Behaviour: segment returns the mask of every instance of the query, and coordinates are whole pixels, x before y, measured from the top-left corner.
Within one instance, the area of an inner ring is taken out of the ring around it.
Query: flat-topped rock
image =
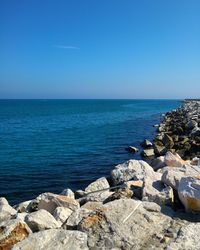
[[[61,225],[56,220],[48,211],[41,209],[37,211],[29,214],[25,217],[25,221],[34,233],[35,232],[43,230],[55,228],[59,228]]]
[[[92,192],[104,189],[106,189],[110,188],[110,186],[106,178],[104,177],[102,177],[91,183],[85,188],[85,192],[89,193]]]
[[[161,179],[161,174],[159,173],[154,172],[154,171],[150,165],[144,161],[140,160],[130,160],[122,164],[117,165],[112,171],[111,174],[112,179],[115,185],[131,180],[144,180],[147,176],[152,179],[154,180]]]
[[[11,249],[16,250],[66,250],[88,250],[87,243],[87,236],[85,233],[77,231],[72,231],[61,229],[50,229],[48,230],[43,231],[30,235],[28,238],[17,244]]]

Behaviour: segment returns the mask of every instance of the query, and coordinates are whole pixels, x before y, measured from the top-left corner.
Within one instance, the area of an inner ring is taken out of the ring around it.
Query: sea
[[[68,188],[74,190],[83,189],[91,182],[103,176],[108,177],[114,166],[130,159],[141,159],[140,153],[134,154],[127,151],[126,148],[130,145],[137,147],[141,150],[140,143],[146,138],[152,140],[157,132],[153,125],[158,124],[162,118],[162,114],[176,108],[181,105],[181,100],[85,100],[44,100],[0,100],[0,197],[5,197],[13,205],[23,201],[32,199],[43,192],[49,192],[60,193],[63,189]]]

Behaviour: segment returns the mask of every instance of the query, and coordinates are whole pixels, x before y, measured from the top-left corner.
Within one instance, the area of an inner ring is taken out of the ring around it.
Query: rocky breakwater
[[[142,160],[130,160],[114,167],[108,179],[104,177],[98,179],[82,190],[73,191],[66,188],[61,194],[44,193],[32,200],[26,201],[11,207],[5,198],[0,198],[0,250],[10,249],[17,250],[34,250],[77,249],[140,249],[193,250],[200,249],[200,166],[198,161],[192,159],[196,151],[191,151],[191,160],[182,159],[173,145],[163,156],[154,159],[154,167]],[[198,131],[197,123],[189,132],[189,142],[198,144],[198,133],[194,135],[193,131]],[[180,112],[188,111],[193,114],[192,107],[199,106],[193,103],[185,103]],[[194,117],[198,123],[199,116],[195,113]],[[177,110],[168,113],[166,117],[174,112],[178,115]],[[147,141],[148,147],[153,148],[151,144]],[[165,117],[166,124],[171,124],[172,120],[168,123]],[[188,117],[186,112],[183,117]]]
[[[158,133],[155,139],[154,144],[154,151],[157,156],[164,155],[169,150],[174,153],[177,153],[185,160],[194,158],[195,156],[200,155],[200,101],[191,100],[193,101],[186,100],[181,107],[165,114],[163,121],[158,128]]]

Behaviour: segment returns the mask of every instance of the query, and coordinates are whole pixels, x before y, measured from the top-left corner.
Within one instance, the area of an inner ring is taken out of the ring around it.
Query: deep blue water
[[[53,192],[60,192],[65,188],[79,189],[83,188],[93,180],[102,176],[108,176],[111,170],[115,165],[131,158],[140,158],[139,154],[133,155],[124,149],[129,145],[133,145],[139,147],[140,142],[146,138],[152,139],[155,134],[154,124],[159,123],[161,114],[175,108],[180,105],[180,101],[172,100],[57,100],[0,100],[0,196],[4,196],[13,204],[21,201],[30,199],[41,193],[46,191]]]

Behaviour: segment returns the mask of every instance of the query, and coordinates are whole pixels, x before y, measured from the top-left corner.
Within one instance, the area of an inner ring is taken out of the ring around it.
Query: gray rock
[[[58,207],[66,207],[72,210],[75,210],[80,207],[79,203],[74,199],[68,197],[64,195],[59,195],[51,193],[44,193],[37,197],[38,203],[38,210],[41,209],[42,209],[46,210],[52,214],[54,213],[54,210]]]
[[[57,207],[55,210],[53,215],[56,220],[61,225],[67,220],[72,213],[73,211],[71,209],[63,207]]]
[[[22,202],[14,206],[14,207],[17,211],[18,212],[20,213],[25,212],[29,212],[30,211],[29,206],[31,204],[32,200],[30,200],[28,201]]]
[[[173,203],[174,199],[173,193],[173,189],[170,187],[165,187],[161,181],[153,181],[149,178],[146,178],[144,182],[144,185],[142,195],[142,199],[143,201],[147,201],[154,202],[160,205],[168,205]]]
[[[155,149],[145,149],[142,151],[142,155],[145,157],[151,157],[155,155],[154,150]]]
[[[85,192],[89,193],[90,192],[98,191],[99,190],[106,189],[110,188],[110,186],[106,178],[105,177],[101,177],[103,178],[100,178],[90,184],[85,188]]]
[[[68,189],[64,189],[61,193],[61,195],[64,195],[70,198],[75,199],[75,197],[74,193],[71,189],[67,188]]]
[[[200,212],[200,179],[199,179],[192,177],[182,177],[179,184],[178,190],[178,194],[180,199],[184,206],[187,212],[188,211]]]
[[[62,227],[65,229],[73,229],[71,228],[75,229],[81,220],[86,217],[91,213],[91,210],[84,208],[82,208],[82,207],[78,209],[70,215],[66,222],[67,223],[64,223]]]
[[[5,222],[0,223],[0,249],[4,250],[8,249],[18,242],[19,242],[26,238],[31,232],[30,228],[27,225],[27,224],[17,219],[12,219],[14,220],[3,221]]]
[[[11,216],[15,215],[18,212],[15,209],[10,206],[6,199],[2,197],[1,199],[0,197],[0,222],[11,218]]]
[[[26,222],[33,232],[35,232],[47,229],[58,228],[60,227],[60,223],[58,223],[55,219],[50,213],[45,210],[42,209],[27,215],[25,218],[25,222]]]
[[[151,162],[150,166],[151,165],[153,167],[154,171],[158,171],[157,170],[166,166],[164,159],[164,156],[161,156],[156,158]]]
[[[200,168],[197,166],[187,165],[185,165],[181,167],[167,167],[163,168],[164,171],[162,177],[162,182],[167,185],[172,187],[173,189],[178,190],[178,188],[181,178],[185,176],[196,176],[200,175]]]
[[[125,182],[131,180],[144,180],[146,177],[147,176],[152,179],[154,180],[161,179],[161,175],[160,173],[156,173],[149,164],[141,160],[130,160],[126,162],[125,163],[117,165],[111,173],[112,181],[113,179],[114,184],[117,184]]]
[[[78,229],[88,234],[88,245],[90,249],[127,249],[125,250],[134,249],[138,250],[141,249],[157,249],[156,246],[161,246],[160,240],[157,239],[156,234],[162,234],[164,230],[168,228],[172,220],[170,216],[165,215],[159,212],[158,211],[159,206],[153,203],[152,202],[147,210],[147,202],[143,203],[143,202],[130,199],[120,199],[107,203],[104,207],[104,211],[100,211],[94,212],[84,219],[78,224]]]
[[[79,199],[80,204],[83,205],[88,202],[90,201],[93,202],[103,202],[109,197],[113,194],[113,192],[107,191],[101,191],[99,192],[91,193]]]
[[[166,250],[195,250],[200,249],[200,234],[197,232],[200,232],[200,223],[191,223],[187,225],[182,227],[179,232],[177,238],[173,241],[167,246]]]
[[[17,244],[11,249],[16,250],[53,250],[57,249],[58,250],[88,250],[87,243],[87,235],[84,233],[77,231],[69,231],[61,229],[50,229],[48,230],[43,231],[30,235],[28,238]]]

